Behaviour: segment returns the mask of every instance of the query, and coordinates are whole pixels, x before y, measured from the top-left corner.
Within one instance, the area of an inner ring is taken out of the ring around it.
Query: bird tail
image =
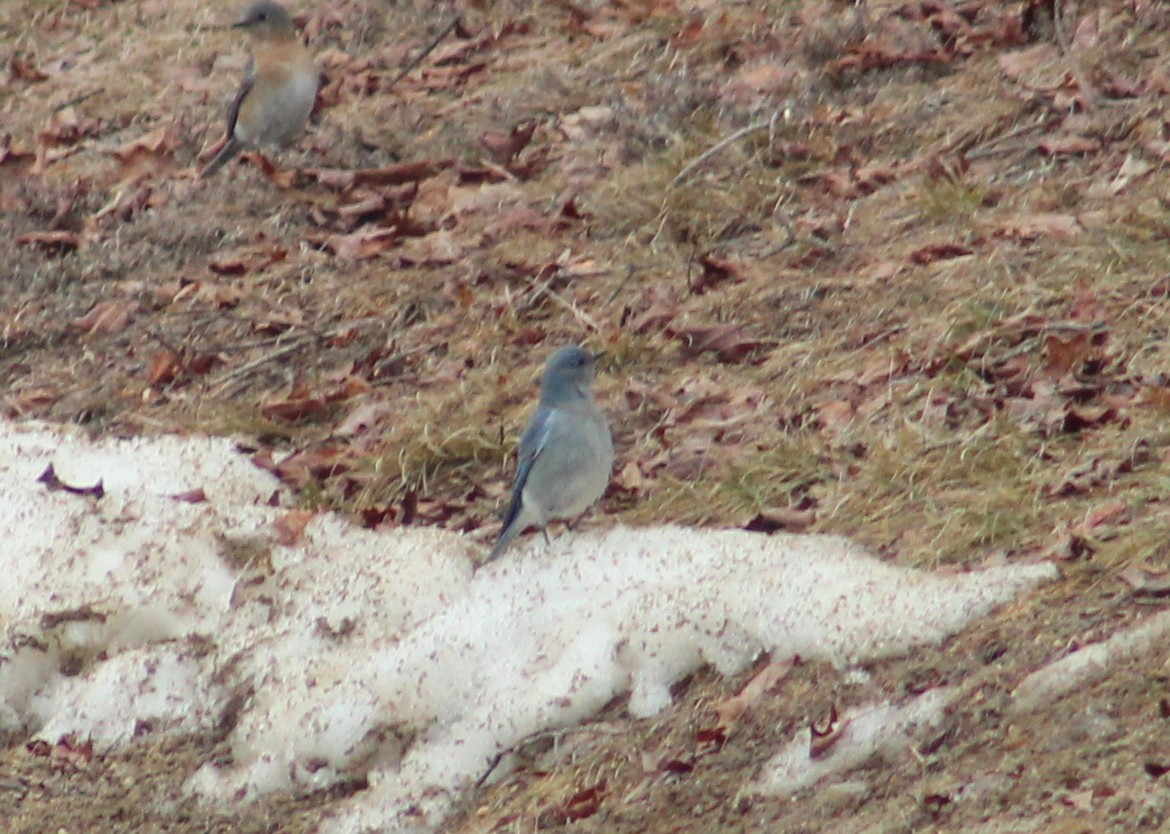
[[[237,155],[244,146],[233,134],[208,164],[201,174],[201,178],[208,178],[212,176],[229,161]]]
[[[503,527],[500,535],[483,565],[495,560],[505,552],[517,535],[523,531],[531,522],[524,512],[522,492],[523,483],[519,481],[514,487],[511,500],[503,522]]]
[[[509,547],[521,530],[520,524],[512,523],[504,528],[488,556],[481,565],[485,565],[498,559]]]

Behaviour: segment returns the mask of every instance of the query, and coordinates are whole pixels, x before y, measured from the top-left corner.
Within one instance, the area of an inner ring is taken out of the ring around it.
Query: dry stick
[[[98,88],[89,92],[78,95],[58,105],[54,108],[54,112],[59,112],[105,92],[105,88]]]
[[[321,333],[310,333],[292,338],[265,354],[238,367],[224,372],[216,382],[217,387],[213,393],[220,394],[235,381],[259,367],[293,352],[318,340],[331,338],[340,335],[353,328],[360,328],[374,323],[385,324],[383,319],[368,319],[360,321],[350,321]]]
[[[549,286],[556,276],[555,274],[540,286],[535,288],[533,302],[543,294],[570,312],[581,322],[595,332],[601,332],[601,327],[595,320],[579,309],[572,303],[553,290]]]
[[[1128,102],[1106,98],[1100,95],[1088,80],[1081,68],[1080,64],[1073,53],[1072,45],[1064,28],[1063,20],[1065,3],[1060,0],[1055,0],[1053,7],[1053,21],[1055,34],[1062,53],[1070,65],[1073,74],[1083,94],[1086,101],[1091,107],[1108,106],[1123,106]]]
[[[766,122],[760,122],[741,129],[725,138],[699,156],[680,171],[669,184],[667,188],[672,188],[684,179],[702,164],[728,146],[751,134],[765,130],[771,130],[773,119]]]
[[[425,48],[400,71],[382,90],[387,90],[401,80],[421,63],[423,59],[433,51],[443,39],[453,31],[461,23],[461,16],[456,15]]]

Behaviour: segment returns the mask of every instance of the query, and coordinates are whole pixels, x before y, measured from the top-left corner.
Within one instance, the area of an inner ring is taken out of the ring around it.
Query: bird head
[[[262,40],[296,36],[296,29],[291,17],[283,7],[271,0],[257,0],[248,6],[243,16],[233,27],[245,30],[255,38]]]
[[[541,385],[541,402],[547,405],[551,405],[579,398],[588,398],[595,373],[597,356],[576,345],[571,345],[559,349],[549,360],[543,373]]]

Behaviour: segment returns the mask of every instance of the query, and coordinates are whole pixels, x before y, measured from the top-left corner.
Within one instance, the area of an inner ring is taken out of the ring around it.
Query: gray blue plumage
[[[595,358],[579,346],[567,346],[557,351],[548,361],[542,377],[539,403],[520,441],[517,472],[502,531],[486,562],[497,559],[524,529],[533,525],[544,532],[550,521],[571,519],[583,513],[601,497],[609,481],[613,462],[612,440],[605,418],[593,399],[591,388],[595,373]]]

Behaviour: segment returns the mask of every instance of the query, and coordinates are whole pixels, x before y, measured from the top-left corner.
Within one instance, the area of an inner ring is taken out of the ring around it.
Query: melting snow
[[[965,574],[916,572],[881,563],[840,537],[751,534],[666,527],[563,536],[546,549],[539,535],[478,574],[471,571],[481,549],[463,537],[438,530],[363,531],[333,516],[315,517],[295,546],[280,545],[272,522],[280,516],[281,486],[220,439],[166,438],[90,443],[77,432],[38,426],[0,424],[0,527],[6,540],[6,581],[0,584],[0,730],[23,730],[49,740],[76,731],[104,750],[130,743],[137,733],[200,731],[237,718],[231,737],[235,764],[228,770],[205,765],[189,786],[213,801],[228,802],[272,791],[320,787],[356,773],[368,774],[370,788],[354,796],[333,824],[338,832],[442,820],[461,790],[477,782],[497,755],[533,733],[584,722],[614,697],[628,692],[631,713],[646,717],[670,705],[670,685],[706,662],[725,674],[745,668],[762,652],[826,659],[842,666],[940,641],[972,619],[1055,574],[1052,565],[1014,565]],[[847,767],[861,751],[882,749],[880,726],[899,737],[933,718],[950,697],[943,690],[910,704],[858,713],[832,759]],[[49,490],[36,480],[50,462],[66,485],[105,484],[102,498]],[[763,781],[782,792],[781,765],[797,754],[781,753]],[[811,784],[827,761],[785,778],[788,784]],[[174,496],[202,488],[208,500],[191,504]]]

